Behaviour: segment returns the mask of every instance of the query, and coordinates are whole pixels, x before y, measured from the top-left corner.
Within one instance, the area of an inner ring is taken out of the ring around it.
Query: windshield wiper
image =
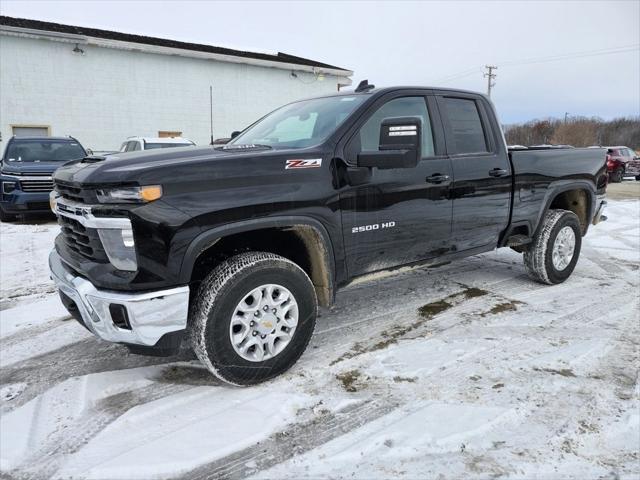
[[[223,150],[238,150],[253,149],[260,148],[269,149],[273,149],[273,147],[269,145],[261,144],[235,144],[231,145],[227,145],[223,147]]]

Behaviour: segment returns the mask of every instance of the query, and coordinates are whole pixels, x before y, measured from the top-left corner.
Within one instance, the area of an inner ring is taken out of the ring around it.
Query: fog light
[[[16,188],[16,182],[9,182],[3,181],[2,184],[2,192],[6,194],[12,193]]]
[[[113,322],[118,328],[122,329],[131,330],[131,325],[129,319],[127,310],[124,305],[111,303],[109,306],[109,311]]]

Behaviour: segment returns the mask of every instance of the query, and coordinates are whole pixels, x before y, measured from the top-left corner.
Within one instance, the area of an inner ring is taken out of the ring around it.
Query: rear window
[[[448,121],[450,127],[453,135],[453,146],[448,149],[457,154],[480,153],[488,152],[488,149],[483,127],[477,105],[475,101],[470,99],[452,98],[444,98],[445,116]]]
[[[43,139],[39,140],[33,139],[19,139],[12,142],[9,146],[5,155],[6,162],[63,162],[80,159],[86,157],[86,152],[80,144],[72,141]]]

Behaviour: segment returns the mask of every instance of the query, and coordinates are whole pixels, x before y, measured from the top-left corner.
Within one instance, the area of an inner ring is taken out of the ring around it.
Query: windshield
[[[303,148],[319,144],[329,136],[367,97],[360,95],[352,96],[338,96],[314,99],[292,103],[272,112],[227,144],[224,148],[239,148],[243,145],[254,145],[267,146],[273,148]]]
[[[19,139],[12,142],[9,146],[5,155],[6,162],[52,162],[59,161],[63,162],[80,159],[85,157],[86,153],[82,146],[77,142],[65,140],[41,139]]]
[[[176,147],[180,147],[191,146],[194,144],[188,143],[151,143],[145,142],[145,150],[152,149],[171,148]]]

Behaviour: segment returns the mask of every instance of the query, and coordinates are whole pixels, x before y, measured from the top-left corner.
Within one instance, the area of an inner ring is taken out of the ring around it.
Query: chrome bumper
[[[185,329],[187,324],[189,297],[189,287],[185,286],[164,290],[141,293],[127,293],[96,289],[88,280],[74,275],[65,268],[58,253],[54,249],[49,256],[49,264],[51,275],[59,290],[74,301],[87,328],[97,336],[107,341],[148,346],[154,346],[164,334]],[[131,329],[120,328],[113,321],[110,311],[110,304],[121,305],[126,308],[127,316]]]

